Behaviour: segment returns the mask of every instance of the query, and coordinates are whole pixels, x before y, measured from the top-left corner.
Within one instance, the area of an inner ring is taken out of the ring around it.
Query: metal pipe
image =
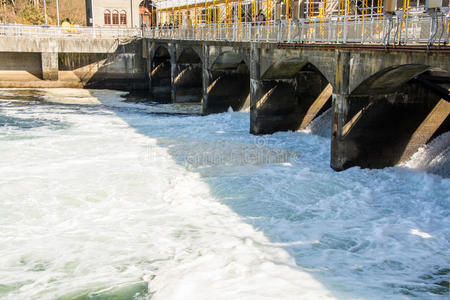
[[[133,0],[130,0],[130,13],[131,17],[130,19],[131,23],[131,27],[134,27],[134,23],[133,8]],[[120,23],[120,17],[119,19],[119,25]]]
[[[47,19],[47,15],[46,4],[46,0],[44,0],[44,10],[45,24],[47,25],[48,24]]]
[[[57,20],[57,26],[60,26],[60,22],[59,9],[59,5],[58,0],[56,0],[56,4]]]
[[[445,32],[445,17],[443,13],[441,16],[442,29],[441,33],[439,37],[438,45],[440,48],[441,42],[441,40]]]
[[[437,32],[438,22],[438,17],[436,11],[432,10],[431,10],[428,12],[431,17],[431,26],[429,39],[427,45],[432,47],[434,39]]]
[[[388,26],[387,30],[383,39],[383,43],[386,48],[389,44],[390,40],[390,36],[392,28],[393,17],[391,13],[386,13],[385,17],[387,18],[388,22]]]
[[[91,15],[92,27],[96,26],[95,25],[94,18],[94,8],[93,1],[95,0],[91,0]]]

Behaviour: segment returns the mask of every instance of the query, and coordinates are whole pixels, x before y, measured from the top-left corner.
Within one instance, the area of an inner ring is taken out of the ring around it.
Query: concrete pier
[[[51,80],[55,81],[58,80],[58,54],[53,52],[42,52],[41,55],[42,72],[42,76],[43,80]]]
[[[262,90],[263,96],[256,101],[255,106],[252,106],[254,118],[251,124],[251,132],[254,134],[269,134],[277,131],[294,130],[298,129],[300,119],[298,118],[299,110],[298,102],[296,99],[296,91],[289,82],[262,81],[258,84],[258,88]]]

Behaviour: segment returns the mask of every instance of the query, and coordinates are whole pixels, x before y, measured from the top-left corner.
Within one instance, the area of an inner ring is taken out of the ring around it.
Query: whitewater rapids
[[[312,130],[301,132],[284,132],[262,137],[251,136],[248,132],[249,113],[232,112],[204,117],[198,115],[200,107],[195,105],[171,105],[126,103],[119,92],[108,91],[48,90],[0,90],[0,299],[104,299],[111,296],[120,299],[425,299],[446,299],[448,292],[450,233],[450,179],[423,171],[425,163],[375,170],[352,169],[338,173],[329,168],[329,139],[313,133],[318,130],[326,137],[326,116]],[[443,149],[439,154],[448,155]]]

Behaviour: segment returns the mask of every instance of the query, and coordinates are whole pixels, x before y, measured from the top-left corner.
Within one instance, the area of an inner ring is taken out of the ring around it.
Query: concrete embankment
[[[123,43],[115,39],[84,42],[80,39],[72,40],[16,38],[13,42],[9,37],[0,37],[0,88],[101,88],[125,90],[131,90],[148,89],[148,77],[145,59],[141,56],[142,48],[140,41],[136,40]],[[11,48],[12,41],[17,47]]]
[[[146,78],[146,71],[141,67],[146,65],[140,61],[137,55],[129,53],[121,54],[95,54],[63,53],[57,54],[57,67],[52,70],[52,78],[49,80],[45,80],[47,75],[45,69],[42,65],[44,60],[39,53],[8,53],[0,52],[0,88],[84,88],[107,88],[124,90],[139,89],[148,89],[148,84]]]

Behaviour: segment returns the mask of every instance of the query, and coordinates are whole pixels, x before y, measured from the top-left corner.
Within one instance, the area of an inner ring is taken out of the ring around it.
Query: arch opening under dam
[[[183,48],[177,60],[177,67],[176,72],[177,74],[174,79],[175,98],[174,102],[201,102],[202,96],[202,60],[200,55],[191,47]]]
[[[261,79],[254,88],[260,89],[259,94],[252,108],[252,113],[251,132],[255,134],[269,134],[278,131],[299,130],[304,129],[318,116],[331,107],[331,99],[333,88],[331,84],[319,69],[311,63],[300,58],[295,57],[280,60],[274,63],[261,75]]]
[[[206,97],[203,98],[203,113],[206,114],[227,112],[226,111],[231,107],[235,112],[249,107],[250,103],[250,73],[248,65],[244,56],[238,53],[224,52],[216,58],[208,72],[210,79],[206,92]]]
[[[419,148],[441,134],[450,130],[450,104],[449,100],[450,74],[446,71],[431,68],[425,65],[409,64],[386,68],[365,80],[348,96],[347,115],[339,137],[340,151],[345,154],[337,161],[332,161],[332,167],[338,170],[342,170],[354,166],[359,166],[365,168],[381,168],[407,161]],[[334,136],[337,128],[333,128]]]
[[[154,52],[153,57],[151,57],[151,67],[150,80],[151,84],[150,93],[159,101],[166,102],[170,102],[171,98],[172,85],[171,72],[171,56],[168,48],[161,45],[156,48]]]

